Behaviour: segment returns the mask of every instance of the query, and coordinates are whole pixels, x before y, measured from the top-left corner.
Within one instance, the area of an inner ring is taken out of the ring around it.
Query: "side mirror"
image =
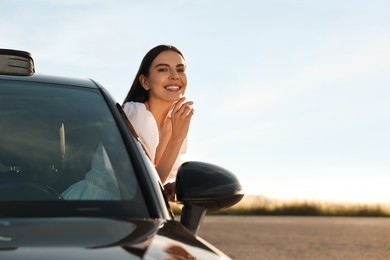
[[[215,211],[232,206],[241,200],[244,195],[243,189],[240,183],[234,174],[227,170],[218,166],[212,164],[192,161],[190,162],[183,163],[179,169],[176,179],[176,186],[175,186],[177,202],[184,205],[181,214],[181,223],[191,231],[192,233],[197,234],[201,223],[207,211]]]

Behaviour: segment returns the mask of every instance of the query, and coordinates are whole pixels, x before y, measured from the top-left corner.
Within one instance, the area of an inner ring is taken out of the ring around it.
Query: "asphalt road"
[[[390,218],[337,217],[288,217],[224,216],[206,216],[198,234],[234,259],[276,259],[280,260],[287,259],[362,259],[390,259]]]

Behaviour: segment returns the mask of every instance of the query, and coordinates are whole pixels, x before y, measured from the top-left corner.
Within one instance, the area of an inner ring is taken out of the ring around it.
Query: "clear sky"
[[[188,99],[194,100],[196,112],[191,126],[188,159],[210,162],[229,169],[240,178],[247,194],[262,195],[270,198],[291,200],[300,199],[345,202],[390,202],[390,0],[332,0],[323,1],[303,0],[169,0],[165,1],[151,0],[68,0],[64,1],[46,0],[0,0],[0,48],[10,48],[28,51],[33,54],[37,73],[94,79],[103,85],[120,104],[124,100],[141,60],[147,51],[158,44],[173,44],[183,52],[188,66]]]

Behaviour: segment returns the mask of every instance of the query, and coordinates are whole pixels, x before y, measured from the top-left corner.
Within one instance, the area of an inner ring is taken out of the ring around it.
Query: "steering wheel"
[[[63,200],[62,196],[55,190],[48,186],[29,181],[16,179],[7,179],[5,180],[0,180],[0,201],[20,201],[43,200]]]

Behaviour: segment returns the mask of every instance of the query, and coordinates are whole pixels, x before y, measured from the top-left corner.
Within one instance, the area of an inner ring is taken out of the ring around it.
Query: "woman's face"
[[[146,77],[143,75],[140,76],[140,81],[142,85],[146,90],[150,90],[149,93],[149,99],[154,98],[161,99],[159,100],[172,102],[176,101],[185,94],[186,86],[187,86],[186,69],[185,61],[181,55],[174,51],[169,51],[169,50],[160,53],[154,60],[151,65],[149,69],[149,75]]]

